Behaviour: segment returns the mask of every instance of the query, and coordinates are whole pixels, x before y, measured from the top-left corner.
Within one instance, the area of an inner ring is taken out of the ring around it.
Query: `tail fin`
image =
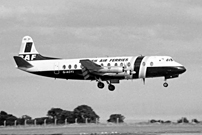
[[[21,46],[20,50],[19,55],[24,54],[39,54],[35,47],[34,43],[31,37],[30,36],[26,36],[24,37],[23,37]]]
[[[26,36],[24,37],[23,37],[21,46],[19,54],[20,58],[21,56],[24,60],[28,61],[39,60],[56,59],[58,58],[45,57],[39,54],[35,47],[33,40],[30,36]]]
[[[39,54],[35,47],[34,43],[31,37],[30,36],[26,36],[24,37],[23,37],[21,46],[19,54],[20,58],[21,57],[25,60],[30,61],[35,60],[37,55]]]

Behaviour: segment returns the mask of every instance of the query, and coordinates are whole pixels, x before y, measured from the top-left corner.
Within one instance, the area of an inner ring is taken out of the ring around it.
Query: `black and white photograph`
[[[15,0],[0,0],[0,68],[1,72],[0,79],[0,134],[30,134],[35,135],[39,134],[58,135],[179,135],[202,135],[202,0],[196,0]]]

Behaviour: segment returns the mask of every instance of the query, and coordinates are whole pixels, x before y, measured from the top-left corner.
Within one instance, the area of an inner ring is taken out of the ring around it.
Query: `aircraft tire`
[[[115,90],[115,86],[111,84],[109,84],[108,88],[110,91],[114,91]]]
[[[101,89],[104,88],[104,83],[100,82],[98,82],[97,86],[99,86],[97,87]]]
[[[165,82],[163,85],[164,87],[168,87],[168,83]]]

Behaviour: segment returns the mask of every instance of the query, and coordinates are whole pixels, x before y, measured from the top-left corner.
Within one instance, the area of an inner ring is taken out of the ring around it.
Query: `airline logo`
[[[21,55],[18,55],[24,59],[24,60],[29,61],[35,60],[35,59],[37,56],[37,54],[25,54]]]

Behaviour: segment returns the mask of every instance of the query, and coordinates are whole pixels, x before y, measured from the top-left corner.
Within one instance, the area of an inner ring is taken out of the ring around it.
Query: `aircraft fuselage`
[[[37,52],[32,39],[28,36],[23,38],[20,52],[18,56],[14,56],[18,68],[24,71],[38,75],[55,78],[65,79],[86,80],[97,80],[99,89],[104,87],[102,81],[106,81],[109,85],[109,90],[114,90],[115,88],[111,83],[119,83],[120,80],[141,79],[143,79],[144,82],[146,78],[160,77],[164,77],[165,80],[178,77],[178,76],[186,71],[184,66],[176,62],[169,56],[132,56],[110,57],[91,58],[71,59],[63,59],[57,58],[45,57],[41,55]],[[164,86],[165,87],[169,86],[165,81]]]

